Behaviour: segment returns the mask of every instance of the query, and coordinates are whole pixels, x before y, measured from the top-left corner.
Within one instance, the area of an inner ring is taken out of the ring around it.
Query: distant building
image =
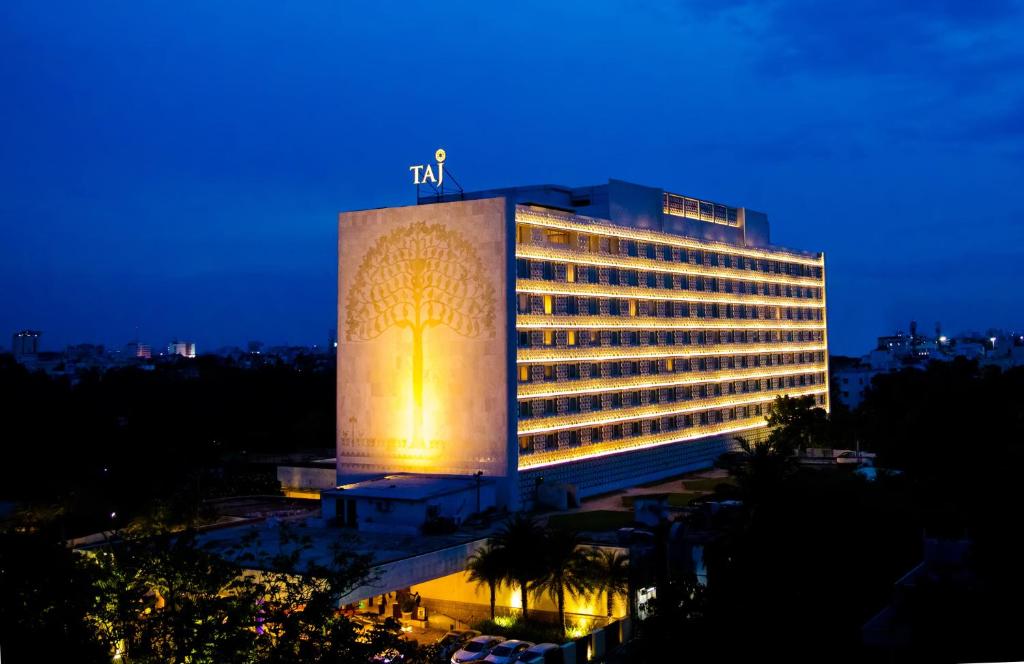
[[[24,356],[30,355],[33,356],[38,354],[40,342],[41,332],[36,330],[24,330],[16,332],[12,336],[12,353],[18,361]]]
[[[916,322],[911,321],[909,334],[902,331],[878,337],[876,347],[860,358],[859,362],[835,371],[834,378],[837,384],[837,394],[840,401],[851,409],[858,407],[863,400],[873,378],[877,375],[909,368],[922,368],[930,361],[950,361],[958,357],[978,361],[980,365],[993,366],[1005,369],[1024,365],[1024,335],[996,330],[990,330],[984,335],[974,332],[948,336],[942,334],[941,327],[937,323],[934,336],[918,335]]]
[[[189,358],[194,358],[196,355],[194,342],[184,341],[179,341],[175,340],[168,344],[167,351],[168,355],[175,356],[179,356]]]
[[[152,356],[152,352],[151,347],[147,344],[142,344],[138,342],[131,342],[125,346],[125,356],[131,358],[150,359]]]
[[[839,400],[850,409],[855,409],[861,404],[874,376],[884,372],[867,366],[856,366],[835,371],[833,381],[836,386]]]

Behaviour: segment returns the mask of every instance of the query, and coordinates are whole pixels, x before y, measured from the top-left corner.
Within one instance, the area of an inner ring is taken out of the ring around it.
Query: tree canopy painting
[[[494,329],[495,296],[475,247],[460,234],[441,225],[416,222],[382,235],[365,254],[357,270],[349,295],[346,319],[346,334],[349,341],[364,341],[376,338],[393,328],[408,329],[412,343],[412,365],[411,388],[414,408],[413,441],[422,442],[423,405],[424,335],[428,329],[444,326],[465,337],[477,337]]]

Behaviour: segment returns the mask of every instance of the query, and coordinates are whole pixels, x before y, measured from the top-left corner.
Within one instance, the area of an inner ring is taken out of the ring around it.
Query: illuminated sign
[[[438,188],[443,184],[444,174],[444,164],[446,157],[445,149],[439,149],[435,152],[436,168],[436,178],[435,172],[431,164],[410,166],[409,169],[413,174],[413,181],[414,185],[431,184]]]

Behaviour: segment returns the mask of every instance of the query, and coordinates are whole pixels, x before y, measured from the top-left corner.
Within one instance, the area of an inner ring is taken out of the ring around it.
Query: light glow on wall
[[[517,399],[545,398],[581,394],[595,394],[643,389],[673,388],[680,386],[738,381],[767,379],[797,375],[822,373],[828,369],[824,363],[802,365],[783,365],[773,370],[767,370],[763,368],[751,369],[735,369],[712,372],[697,372],[665,378],[663,374],[557,382],[524,383],[519,385]]]
[[[799,353],[827,351],[827,346],[820,344],[809,345],[773,343],[771,344],[738,344],[696,345],[680,348],[668,346],[634,347],[615,347],[565,348],[526,348],[518,350],[517,364],[526,364],[581,361],[602,361],[656,359],[671,357],[692,357],[734,355],[751,355],[781,353]]]
[[[533,419],[520,420],[518,431],[519,435],[534,435],[585,427],[599,427],[660,417],[668,417],[698,412],[714,408],[756,405],[771,402],[777,397],[786,395],[793,397],[822,394],[828,389],[821,386],[806,389],[783,389],[739,395],[729,395],[686,402],[686,406],[675,406],[671,404],[659,404],[616,409],[612,411],[597,410],[586,413],[578,413]]]
[[[780,306],[819,308],[824,306],[823,301],[818,299],[789,296],[754,295],[741,293],[729,294],[688,289],[646,288],[631,286],[540,281],[532,279],[519,279],[516,283],[517,293],[543,295],[547,294],[574,297],[594,297],[614,299],[628,298],[637,300],[729,304],[743,305]]]
[[[705,240],[697,240],[681,236],[614,225],[607,221],[578,215],[567,216],[522,206],[518,206],[516,212],[516,221],[521,223],[593,235],[630,239],[645,242],[699,250],[713,250],[748,257],[775,260],[818,266],[824,264],[821,255],[814,257],[781,249],[764,250]]]
[[[716,425],[704,425],[686,434],[677,432],[647,436],[639,436],[560,450],[550,450],[519,457],[519,470],[524,470],[548,467],[568,462],[609,456],[639,449],[646,449],[695,440],[708,437],[742,433],[764,428],[768,425],[762,416],[735,421],[744,424],[724,423]]]
[[[713,329],[803,330],[824,330],[826,326],[820,321],[745,319],[722,319],[689,317],[683,318],[600,316],[566,316],[520,314],[517,318],[517,329],[527,330],[536,329],[560,329],[564,328],[585,329],[611,329],[690,330]]]
[[[618,256],[611,254],[600,254],[534,245],[516,245],[516,257],[537,260],[544,260],[602,267],[613,267],[662,273],[726,278],[747,281],[818,287],[822,286],[822,281],[813,277],[797,277],[780,274],[757,272],[732,268],[706,266],[680,262],[676,263],[636,257]]]
[[[423,472],[467,475],[482,469],[489,476],[503,475],[507,468],[507,401],[498,396],[506,393],[506,323],[509,313],[503,305],[507,284],[505,269],[505,205],[501,198],[343,213],[339,219],[338,417],[338,475],[358,476],[390,472]]]

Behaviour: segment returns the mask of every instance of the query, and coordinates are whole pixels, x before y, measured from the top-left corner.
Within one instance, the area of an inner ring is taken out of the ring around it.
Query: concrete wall
[[[485,540],[481,539],[427,553],[374,566],[371,570],[371,581],[355,589],[341,600],[343,604],[352,603],[391,591],[417,586],[428,581],[464,571],[466,559],[484,544]]]
[[[389,472],[412,472],[468,475],[482,469],[488,477],[502,477],[508,473],[508,305],[506,200],[497,198],[340,214],[339,223],[338,400],[338,482]]]

